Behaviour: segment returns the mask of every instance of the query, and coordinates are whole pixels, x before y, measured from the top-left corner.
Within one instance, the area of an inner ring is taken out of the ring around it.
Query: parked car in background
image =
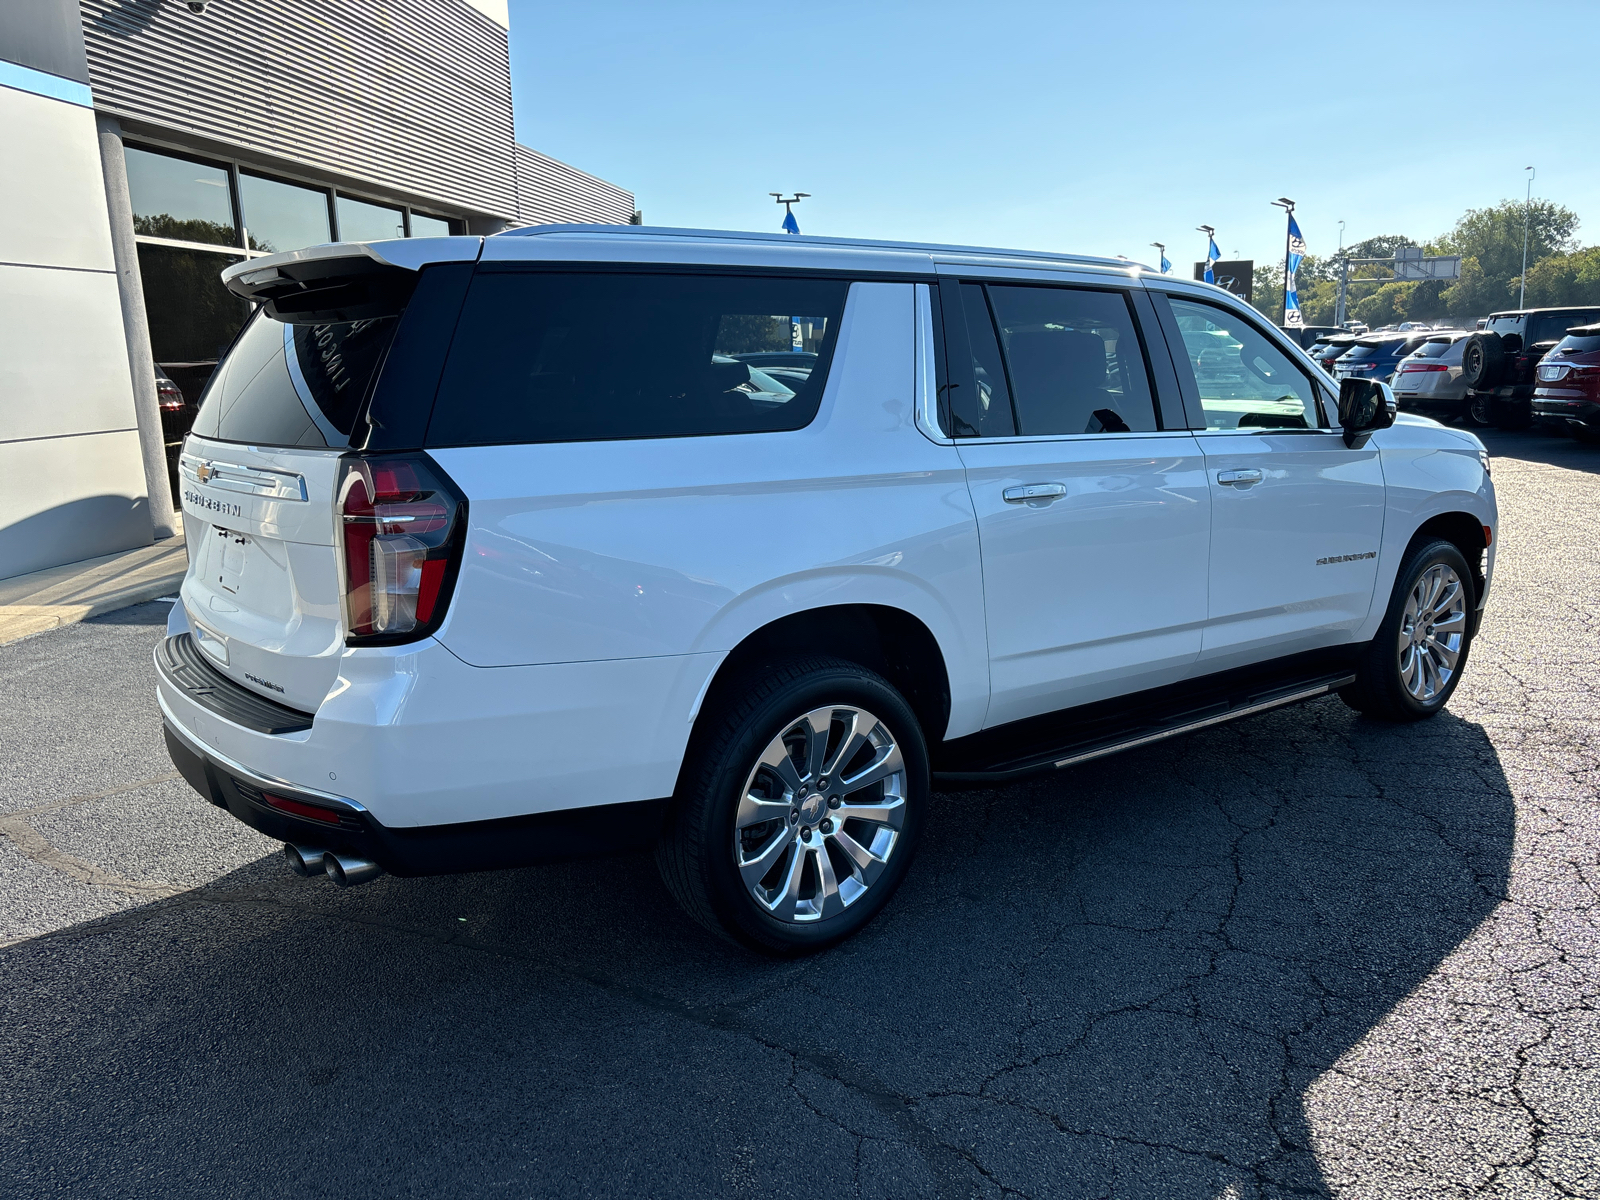
[[[1532,401],[1536,383],[1535,370],[1540,360],[1563,339],[1569,329],[1600,322],[1600,307],[1564,307],[1492,313],[1484,327],[1470,336],[1463,350],[1463,375],[1469,392],[1485,394],[1482,401],[1502,428],[1525,428],[1533,419]]]
[[[1333,363],[1353,347],[1356,341],[1356,335],[1348,333],[1335,333],[1318,339],[1307,353],[1326,371],[1333,373]]]
[[[1428,340],[1432,333],[1408,333],[1393,331],[1364,335],[1356,339],[1349,351],[1339,357],[1334,366],[1335,378],[1365,378],[1387,383],[1391,381],[1399,361]]]
[[[1341,334],[1347,332],[1343,327],[1330,325],[1306,325],[1297,327],[1279,326],[1282,333],[1302,347],[1308,349],[1324,337],[1333,334]]]
[[[1571,328],[1565,336],[1544,358],[1536,369],[1536,383],[1531,403],[1533,417],[1538,423],[1572,432],[1580,441],[1600,444],[1600,323]]]
[[[1452,331],[1433,335],[1398,363],[1392,387],[1402,411],[1419,411],[1441,416],[1460,416],[1471,424],[1481,426],[1492,424],[1487,405],[1472,408],[1467,399],[1467,390],[1462,378],[1461,360],[1467,331]]]
[[[183,440],[190,431],[198,410],[198,396],[191,398],[184,391],[158,363],[155,367],[155,380],[169,479],[175,502],[178,495],[178,463]]]

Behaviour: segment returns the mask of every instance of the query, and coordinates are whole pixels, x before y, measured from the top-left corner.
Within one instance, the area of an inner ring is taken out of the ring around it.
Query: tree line
[[[1404,235],[1382,235],[1345,248],[1349,258],[1387,258],[1403,247],[1421,246],[1426,255],[1461,255],[1460,279],[1378,282],[1393,275],[1390,269],[1377,265],[1351,266],[1345,318],[1375,327],[1411,320],[1437,323],[1446,319],[1469,329],[1477,317],[1516,307],[1521,283],[1525,205],[1510,199],[1492,207],[1468,210],[1445,235],[1420,243]],[[1527,307],[1600,304],[1600,245],[1581,249],[1575,236],[1579,221],[1574,211],[1539,199],[1527,206],[1528,228]],[[1297,290],[1306,325],[1333,325],[1340,272],[1337,257],[1306,256],[1297,275]],[[1281,261],[1254,269],[1254,305],[1276,323],[1283,317],[1283,265]]]

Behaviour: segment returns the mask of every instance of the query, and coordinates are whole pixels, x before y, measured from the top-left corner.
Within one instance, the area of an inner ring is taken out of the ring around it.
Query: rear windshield
[[[192,432],[205,438],[267,446],[346,447],[362,402],[393,337],[398,317],[315,325],[288,325],[259,313],[252,318],[207,385]]]
[[[1566,354],[1586,354],[1600,351],[1600,334],[1582,336],[1567,335],[1554,350]]]
[[[429,447],[728,434],[800,429],[813,419],[818,409],[849,284],[820,278],[607,273],[485,272],[472,283],[443,375],[427,436]]]
[[[1426,342],[1415,351],[1412,357],[1436,359],[1448,357],[1456,346],[1456,341],[1448,340],[1431,340]]]
[[[1400,344],[1399,342],[1387,342],[1379,345],[1369,345],[1355,344],[1344,357],[1352,361],[1380,357],[1393,353]]]

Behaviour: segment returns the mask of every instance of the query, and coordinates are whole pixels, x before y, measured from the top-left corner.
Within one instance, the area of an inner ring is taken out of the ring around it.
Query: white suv
[[[1459,680],[1492,573],[1496,505],[1483,446],[1470,434],[1395,413],[1386,387],[1348,380],[1340,397],[1302,351],[1225,292],[1117,261],[1035,253],[631,227],[546,226],[494,237],[335,245],[239,263],[224,280],[259,307],[212,379],[180,465],[190,570],[156,661],[169,750],[184,775],[216,804],[284,843],[291,867],[341,882],[505,866],[655,843],[664,880],[691,915],[747,945],[779,954],[824,946],[858,929],[884,905],[908,869],[935,785],[983,784],[1048,770],[1333,691],[1370,716],[1404,722],[1439,712]]]

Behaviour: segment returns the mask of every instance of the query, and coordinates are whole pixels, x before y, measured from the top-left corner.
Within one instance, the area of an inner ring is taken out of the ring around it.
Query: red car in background
[[[1560,427],[1570,431],[1581,441],[1600,444],[1600,322],[1569,329],[1564,337],[1542,360],[1535,371],[1536,383],[1531,403],[1534,419],[1541,424]]]

